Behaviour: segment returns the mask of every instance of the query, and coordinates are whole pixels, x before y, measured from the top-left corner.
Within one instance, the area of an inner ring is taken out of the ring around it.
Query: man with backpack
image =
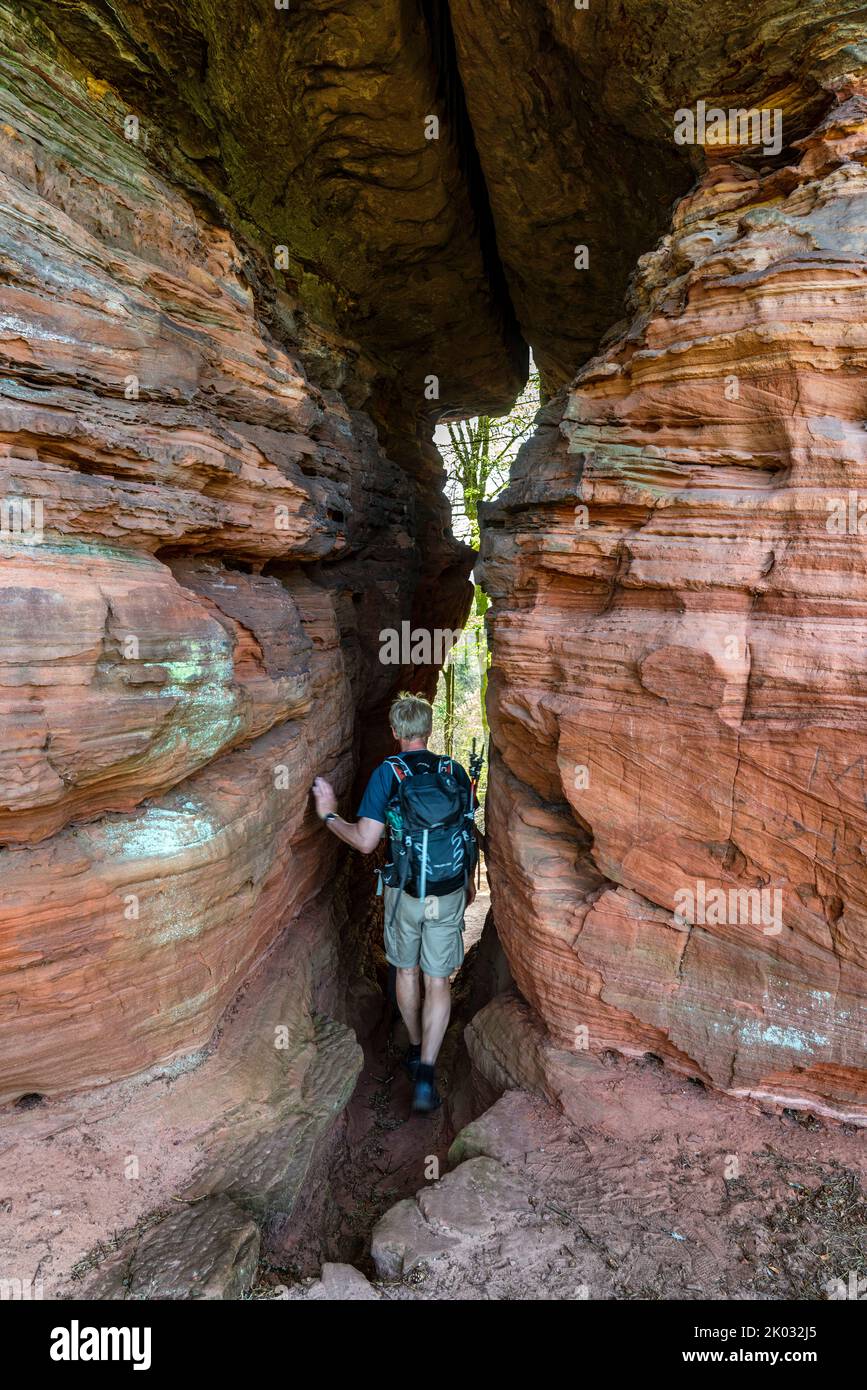
[[[390,729],[401,750],[375,769],[364,793],[355,823],[345,821],[337,814],[335,793],[327,781],[317,777],[313,789],[317,812],[333,834],[362,853],[371,853],[388,828],[390,855],[385,871],[385,949],[388,962],[396,968],[396,999],[411,1041],[404,1064],[414,1084],[413,1111],[434,1111],[441,1103],[435,1084],[435,1063],[450,1017],[450,975],[462,964],[464,911],[475,895],[473,874],[478,856],[474,819],[475,797],[471,779],[457,761],[427,751],[432,725],[432,706],[424,698],[404,693],[393,702],[389,714]],[[424,1002],[420,990],[420,971],[424,976]]]

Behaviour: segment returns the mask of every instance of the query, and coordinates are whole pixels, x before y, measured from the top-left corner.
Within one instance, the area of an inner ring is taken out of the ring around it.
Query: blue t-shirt
[[[357,819],[366,818],[385,824],[388,804],[396,796],[399,782],[391,766],[385,761],[375,769],[367,785],[357,812]],[[441,756],[426,750],[418,750],[399,754],[412,774],[436,771]],[[428,884],[428,891],[437,896],[443,896],[463,886],[463,877],[459,874],[456,878]],[[466,794],[468,806],[470,797],[471,787],[469,776],[461,765],[452,759],[452,772],[460,787]]]

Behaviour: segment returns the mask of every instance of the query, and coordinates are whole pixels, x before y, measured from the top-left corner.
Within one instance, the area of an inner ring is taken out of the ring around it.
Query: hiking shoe
[[[440,1107],[442,1100],[437,1090],[433,1079],[423,1078],[417,1078],[415,1084],[412,1101],[412,1110],[416,1113],[431,1113]]]
[[[420,1062],[420,1056],[417,1052],[414,1056],[408,1048],[401,1061],[401,1065],[405,1072],[413,1083],[415,1083]]]

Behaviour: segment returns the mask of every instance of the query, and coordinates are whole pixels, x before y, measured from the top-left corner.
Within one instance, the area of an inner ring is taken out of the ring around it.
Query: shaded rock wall
[[[496,229],[497,246],[516,317],[550,391],[570,382],[606,330],[622,316],[624,291],[637,259],[667,229],[673,199],[687,192],[703,162],[700,149],[674,145],[673,113],[700,100],[730,108],[760,105],[780,110],[786,146],[808,132],[828,103],[828,87],[840,74],[862,68],[866,60],[864,7],[829,0],[803,5],[787,0],[721,0],[712,6],[693,0],[673,6],[669,0],[622,0],[578,8],[561,0],[505,0],[494,6],[479,0],[450,0],[459,69]],[[575,270],[575,246],[587,247],[586,268]]]
[[[287,262],[277,273],[279,311],[319,331],[348,335],[363,351],[341,369],[354,404],[417,410],[430,372],[439,375],[441,409],[506,409],[526,371],[526,342],[531,345],[549,391],[566,384],[622,310],[623,293],[636,260],[666,228],[672,200],[691,186],[696,160],[672,142],[672,112],[701,98],[738,106],[755,100],[783,110],[787,142],[806,132],[827,104],[827,81],[863,58],[864,17],[845,0],[798,5],[789,0],[722,0],[710,10],[702,1],[628,0],[581,10],[557,0],[507,0],[493,7],[474,0],[390,0],[385,4],[320,0],[278,11],[271,0],[115,0],[29,0],[25,7],[140,116],[152,158],[161,158],[186,184],[230,209],[258,245],[286,248]],[[588,247],[589,265],[576,271],[575,245]]]
[[[743,165],[713,161],[694,192],[677,205],[670,233],[638,265],[630,324],[547,410],[504,495],[486,510],[483,573],[494,604],[490,718],[498,755],[492,766],[487,816],[493,909],[516,981],[560,1047],[649,1051],[726,1090],[867,1118],[867,892],[863,771],[867,742],[863,652],[867,635],[863,530],[850,508],[865,475],[865,366],[867,362],[867,99],[850,83],[792,163],[759,175]]]
[[[182,180],[226,206],[271,259],[272,248],[284,247],[275,284],[286,300],[279,311],[319,332],[346,334],[364,347],[340,367],[355,404],[398,398],[411,411],[423,404],[426,375],[439,374],[442,400],[467,407],[507,407],[526,373],[526,354],[506,292],[489,274],[497,254],[479,224],[485,221],[484,190],[467,176],[466,130],[452,114],[450,74],[440,68],[423,8],[412,0],[336,5],[327,0],[277,10],[271,0],[214,5],[211,1],[129,0],[106,6],[61,2],[28,4],[99,80],[109,83],[139,117],[153,157],[162,158]],[[436,139],[425,137],[429,115],[442,122]]]

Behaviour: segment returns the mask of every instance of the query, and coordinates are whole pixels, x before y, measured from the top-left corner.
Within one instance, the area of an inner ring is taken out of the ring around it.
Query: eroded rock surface
[[[0,764],[0,979],[0,1100],[115,1080],[204,1047],[228,1004],[280,933],[332,879],[338,848],[312,815],[309,791],[316,772],[328,772],[342,795],[349,790],[358,757],[358,712],[386,703],[397,673],[378,662],[378,631],[409,616],[416,602],[452,627],[467,604],[469,553],[449,539],[431,456],[417,456],[413,476],[385,456],[369,419],[309,382],[298,359],[261,319],[244,249],[156,173],[139,144],[125,139],[111,96],[26,46],[27,34],[8,20],[0,164],[4,201],[0,492],[39,509],[40,534],[4,534],[0,568],[3,620],[0,690],[4,735]]]
[[[580,8],[554,0],[505,0],[494,8],[475,0],[415,0],[401,4],[336,6],[325,0],[279,10],[268,4],[116,0],[109,12],[67,0],[32,0],[28,7],[138,115],[151,149],[189,182],[238,210],[262,247],[283,246],[288,260],[277,278],[295,315],[359,341],[375,362],[349,370],[354,392],[418,401],[428,372],[441,375],[442,401],[455,409],[505,408],[524,367],[521,338],[531,345],[549,389],[565,384],[621,311],[623,294],[637,258],[666,227],[672,199],[689,188],[701,151],[674,146],[673,112],[702,100],[729,109],[759,104],[782,112],[785,145],[806,134],[828,103],[828,84],[865,64],[863,8],[838,0],[801,5],[788,0],[721,0],[710,10],[704,0],[629,0]],[[576,271],[575,248],[590,251],[587,267]]]
[[[711,7],[699,0],[673,6],[666,0],[632,0],[579,7],[556,0],[507,0],[493,7],[482,0],[451,0],[460,71],[496,226],[498,249],[519,322],[550,391],[569,382],[605,331],[622,316],[623,296],[637,258],[667,228],[672,200],[689,189],[703,152],[673,143],[674,112],[703,100],[709,107],[744,109],[761,106],[779,112],[784,146],[806,134],[829,102],[828,87],[843,73],[863,71],[866,59],[864,10],[829,0],[807,6],[784,0],[723,0]],[[575,251],[586,246],[588,262],[576,271]]]
[[[229,1254],[223,1273],[233,1268],[234,1239],[214,1241],[206,1220],[200,1254],[178,1267],[174,1221],[160,1234],[166,1220],[182,1207],[194,1227],[198,1210],[241,1211],[241,1224],[233,1215],[228,1227],[235,1232],[252,1222],[269,1250],[280,1250],[299,1213],[324,1184],[344,1141],[342,1114],[358,1078],[363,1056],[352,1029],[335,1016],[342,1010],[338,941],[346,919],[321,905],[307,907],[283,935],[224,1015],[219,1032],[206,1049],[123,1081],[6,1109],[0,1129],[0,1237],[5,1267],[26,1280],[41,1281],[45,1299],[80,1298],[92,1280],[113,1291],[99,1296],[122,1297],[132,1257],[146,1239],[147,1260],[139,1268],[155,1290],[174,1280],[172,1297],[196,1297],[196,1269],[212,1270]],[[214,1206],[210,1199],[222,1197],[234,1207]],[[167,1296],[148,1292],[143,1282],[137,1297]]]
[[[280,9],[269,3],[215,6],[207,0],[181,5],[165,0],[144,4],[120,2],[108,13],[73,4],[30,5],[99,83],[124,97],[117,118],[136,114],[150,158],[164,160],[177,176],[226,208],[250,235],[277,273],[275,314],[293,326],[303,321],[321,341],[308,351],[338,384],[346,379],[356,403],[376,402],[381,388],[418,406],[430,372],[441,377],[441,398],[453,406],[507,408],[526,371],[526,354],[496,259],[494,235],[449,57],[436,50],[436,29],[419,3],[337,8],[328,0]],[[363,345],[365,361],[328,362],[327,337],[339,333]],[[431,118],[441,123],[432,137]]]
[[[671,233],[638,267],[632,323],[550,408],[517,466],[512,486],[487,513],[484,577],[495,604],[491,721],[497,748],[487,810],[494,913],[516,981],[559,1045],[653,1053],[719,1087],[867,1119],[867,892],[863,768],[867,745],[862,654],[867,636],[863,536],[847,519],[864,474],[863,380],[867,356],[867,102],[862,88],[848,86],[792,164],[759,178],[740,165],[714,163],[694,193],[677,205]]]
[[[260,1242],[259,1227],[232,1202],[223,1196],[206,1199],[167,1216],[163,1221],[123,1247],[87,1289],[88,1298],[120,1300],[231,1300],[241,1298],[251,1287],[258,1263]]]

